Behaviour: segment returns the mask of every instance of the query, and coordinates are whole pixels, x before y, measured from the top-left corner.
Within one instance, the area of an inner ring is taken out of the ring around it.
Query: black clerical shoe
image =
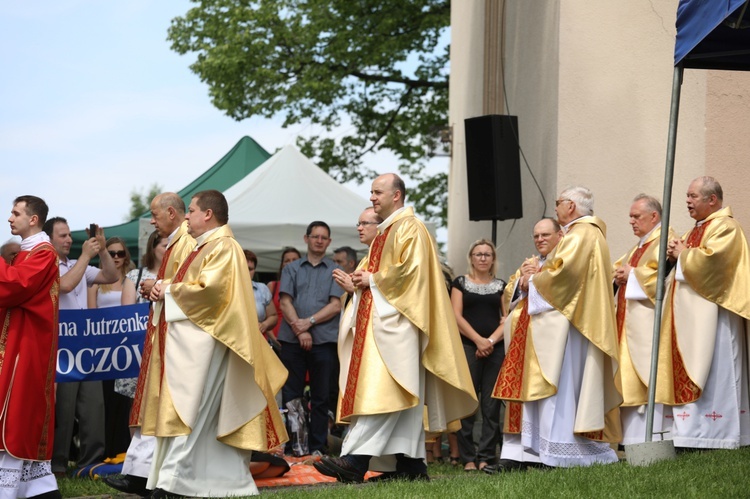
[[[335,478],[343,483],[360,483],[364,482],[364,478],[365,472],[358,469],[345,458],[328,457],[324,457],[319,461],[314,462],[313,465],[318,472],[324,475]]]
[[[410,473],[398,471],[383,472],[381,475],[375,476],[367,480],[367,483],[373,482],[384,482],[396,480],[413,481],[431,481],[427,473]]]
[[[28,496],[27,495],[28,499],[62,499],[62,496],[58,489],[33,496]]]
[[[488,465],[483,468],[482,467],[482,471],[488,474],[493,474],[509,472],[514,471],[523,471],[527,469],[527,463],[508,459],[501,459],[494,465]]]
[[[109,475],[102,477],[102,481],[109,486],[117,490],[125,493],[138,495],[142,497],[147,496],[152,492],[146,488],[147,478],[130,475]]]
[[[181,495],[170,492],[160,488],[156,488],[146,497],[150,499],[180,499],[186,497]]]

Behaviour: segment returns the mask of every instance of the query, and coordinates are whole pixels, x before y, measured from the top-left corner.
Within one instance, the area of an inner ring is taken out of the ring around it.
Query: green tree
[[[126,221],[134,220],[150,210],[150,204],[152,199],[157,195],[163,191],[162,187],[155,183],[150,186],[146,192],[133,189],[130,194],[131,206],[130,210],[125,220]]]
[[[374,176],[375,172],[363,166],[363,158],[369,153],[386,149],[398,158],[400,172],[418,183],[409,196],[423,216],[445,223],[447,174],[428,176],[423,169],[439,146],[439,132],[447,126],[449,51],[444,39],[450,23],[450,2],[445,0],[203,0],[182,17],[173,18],[168,34],[173,50],[181,54],[194,53],[197,59],[190,67],[208,86],[212,103],[237,121],[254,116],[272,117],[280,114],[284,116],[284,126],[306,123],[323,133],[297,138],[300,149],[337,180],[362,182]]]

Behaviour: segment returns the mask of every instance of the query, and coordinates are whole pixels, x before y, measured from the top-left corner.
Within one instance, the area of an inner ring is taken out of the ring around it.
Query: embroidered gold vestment
[[[217,439],[225,444],[244,449],[264,451],[277,446],[288,439],[274,396],[286,381],[287,371],[266,343],[259,330],[251,283],[243,252],[228,226],[224,225],[208,236],[201,246],[191,253],[182,264],[169,287],[169,292],[188,320],[170,324],[162,355],[152,355],[148,376],[148,402],[145,408],[142,430],[143,434],[167,437],[189,434],[191,429],[188,423],[196,412],[203,386],[200,372],[180,372],[181,358],[205,356],[205,352],[191,350],[191,345],[206,345],[204,333],[230,350],[222,392]],[[172,334],[172,328],[187,322],[200,329],[187,336],[178,330],[179,335]],[[185,376],[193,377],[186,383]],[[156,395],[156,404],[151,403]]]
[[[660,339],[656,402],[672,405],[678,405],[693,402],[700,397],[710,370],[716,335],[718,306],[745,318],[745,336],[750,329],[750,255],[746,238],[739,223],[734,219],[730,207],[725,207],[708,216],[702,224],[693,228],[683,237],[688,247],[680,253],[679,261],[686,282],[676,281],[676,267],[668,277]]]
[[[533,284],[541,296],[578,331],[588,340],[589,344],[574,428],[576,434],[595,440],[617,442],[621,440],[619,409],[622,400],[617,362],[619,354],[611,276],[611,260],[606,238],[606,225],[597,216],[581,218],[571,223],[567,232],[547,259],[539,273],[533,277]],[[562,364],[558,350],[564,349],[564,342],[559,342],[564,327],[551,311],[536,315],[531,319],[535,350],[541,361],[541,365],[547,379],[552,381],[559,373],[559,368]],[[556,365],[550,364],[555,359]]]
[[[393,218],[391,223],[373,242],[368,255],[359,267],[373,269],[372,278],[375,286],[397,313],[377,320],[408,321],[420,334],[421,356],[417,351],[412,359],[399,345],[399,338],[389,336],[373,322],[373,304],[368,304],[369,289],[357,296],[358,327],[353,327],[347,319],[352,314],[351,303],[344,312],[340,330],[339,345],[342,373],[341,381],[342,393],[338,410],[338,420],[349,423],[351,416],[391,413],[415,407],[419,403],[418,376],[401,373],[418,373],[418,369],[401,369],[403,365],[413,366],[420,361],[425,370],[425,421],[428,431],[445,431],[449,423],[472,414],[477,409],[477,401],[433,239],[422,222],[415,217],[411,208],[407,208]]]

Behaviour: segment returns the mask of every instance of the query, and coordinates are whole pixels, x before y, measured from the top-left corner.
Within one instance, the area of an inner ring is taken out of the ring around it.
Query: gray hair
[[[714,178],[710,176],[704,176],[696,178],[695,180],[701,180],[702,184],[700,190],[700,192],[704,199],[708,199],[711,195],[715,195],[719,201],[723,201],[723,190],[721,186],[718,181]]]
[[[586,216],[593,215],[594,211],[594,202],[593,195],[588,188],[581,186],[572,186],[574,187],[569,187],[562,191],[560,198],[563,199],[568,199],[575,203],[577,212],[581,216]]]
[[[656,212],[660,218],[662,215],[662,208],[661,204],[655,197],[642,193],[633,198],[633,203],[637,202],[642,200],[645,201],[646,208],[651,212]]]

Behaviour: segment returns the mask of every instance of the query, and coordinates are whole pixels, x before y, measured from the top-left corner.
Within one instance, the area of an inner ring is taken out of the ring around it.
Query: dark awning
[[[684,68],[732,70],[750,70],[750,17],[749,0],[681,0],[678,7],[676,25],[675,66],[682,61]]]

